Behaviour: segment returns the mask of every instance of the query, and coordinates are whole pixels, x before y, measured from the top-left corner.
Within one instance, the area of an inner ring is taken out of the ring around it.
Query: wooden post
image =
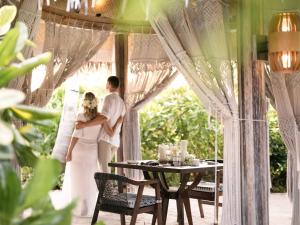
[[[254,8],[257,1],[249,0],[239,0],[239,20],[238,25],[239,33],[239,50],[238,54],[239,70],[239,107],[241,122],[241,150],[242,198],[241,203],[242,209],[242,225],[269,225],[268,195],[268,166],[267,137],[266,114],[265,84],[264,75],[263,63],[257,60],[256,36],[260,30],[258,27],[260,23],[258,15],[254,13],[260,11]]]
[[[124,99],[125,92],[126,92],[127,83],[128,57],[128,36],[129,35],[121,33],[123,34],[116,34],[115,37],[115,57],[116,75],[119,77],[120,81],[120,97]],[[123,145],[122,143],[123,135],[121,132],[121,136],[120,147],[117,154],[117,161],[123,161],[124,159],[123,154],[124,156],[123,149]],[[123,170],[122,169],[118,169],[118,174],[123,174]]]

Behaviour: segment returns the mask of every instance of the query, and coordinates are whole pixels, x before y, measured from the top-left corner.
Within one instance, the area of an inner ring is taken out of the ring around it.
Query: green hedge
[[[278,123],[276,112],[273,110],[268,114],[269,128],[269,135],[270,157],[270,168],[272,184],[272,192],[286,192],[286,182],[287,160],[287,150],[282,140],[281,136],[279,132]]]
[[[215,134],[214,126],[208,127],[208,116],[197,97],[189,88],[170,89],[145,107],[140,113],[141,145],[143,159],[150,159],[157,158],[157,148],[158,144],[167,143],[175,143],[181,140],[189,140],[188,150],[190,154],[195,154],[197,158],[206,159],[214,157],[215,145]],[[222,159],[222,152],[223,144],[222,135],[219,131],[217,134],[218,148],[218,157]],[[213,119],[210,124],[214,124]]]

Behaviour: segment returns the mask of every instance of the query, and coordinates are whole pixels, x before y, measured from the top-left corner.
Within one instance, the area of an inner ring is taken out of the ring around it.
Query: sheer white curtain
[[[300,90],[299,86],[300,84],[300,78],[299,74],[287,75],[275,73],[270,73],[269,77],[271,86],[272,95],[274,99],[278,117],[280,131],[283,138],[284,142],[287,147],[288,151],[288,164],[287,177],[288,193],[291,200],[293,204],[293,208],[292,225],[296,225],[300,224],[300,185],[299,181],[300,169],[300,123],[300,104],[299,100]]]
[[[46,76],[40,88],[33,92],[30,100],[37,105],[42,106],[46,104],[50,98],[54,89],[62,84],[67,78],[75,73],[78,69],[92,58],[102,46],[109,36],[110,32],[106,31],[99,31],[91,29],[77,28],[74,23],[67,26],[53,22],[50,20],[45,22],[45,32],[44,51],[50,51],[53,55],[52,60],[47,65],[46,72]]]
[[[40,88],[36,91],[32,93],[32,101],[41,106],[47,103],[51,96],[54,89],[62,84],[67,78],[71,76],[94,56],[98,52],[109,36],[110,32],[104,31],[97,31],[90,29],[83,29],[54,23],[50,21],[46,21],[45,30],[45,34],[44,51],[51,51],[53,55],[52,61],[47,65],[46,76]],[[52,154],[52,157],[64,162],[67,149],[73,131],[76,118],[78,92],[74,91],[78,87],[67,87],[63,111],[55,144]],[[101,58],[99,53],[98,58]],[[106,55],[104,55],[104,60]]]
[[[238,108],[234,90],[234,72],[232,68],[231,59],[226,39],[225,26],[223,18],[224,11],[222,2],[217,0],[204,0],[200,1],[195,1],[186,8],[178,1],[172,1],[164,11],[151,11],[150,21],[171,61],[185,77],[208,111],[220,121],[224,126],[224,194],[222,220],[222,224],[227,225],[240,225],[241,223],[240,164],[239,127]]]
[[[141,159],[140,142],[140,136],[138,112],[144,105],[156,96],[168,85],[172,82],[176,75],[176,71],[170,62],[161,45],[156,35],[150,34],[129,34],[129,57],[128,82],[125,97],[126,110],[127,110],[123,125],[123,144],[124,158],[125,160],[132,159],[136,160]]]

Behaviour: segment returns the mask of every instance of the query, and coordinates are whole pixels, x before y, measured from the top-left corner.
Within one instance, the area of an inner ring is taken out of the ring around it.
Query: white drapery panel
[[[47,103],[47,102],[51,96],[54,89],[62,84],[67,78],[75,73],[78,69],[92,58],[101,47],[109,36],[109,32],[105,31],[96,31],[92,29],[77,28],[71,24],[69,26],[61,25],[49,20],[45,22],[45,32],[44,51],[50,51],[53,55],[52,60],[47,65],[46,72],[46,76],[40,88],[32,93],[32,99],[38,106],[42,106]]]
[[[180,2],[176,1],[170,3],[168,8],[164,11],[151,11],[150,21],[171,61],[185,77],[208,111],[223,123],[224,127],[224,195],[222,219],[222,225],[240,225],[241,223],[240,160],[239,128],[238,107],[234,92],[234,75],[228,50],[226,37],[222,2],[217,0],[194,1],[186,10]]]
[[[76,121],[78,108],[77,105],[78,105],[79,91],[79,86],[75,87],[74,86],[74,85],[67,84],[65,88],[64,103],[58,130],[57,133],[57,137],[53,149],[52,153],[52,157],[58,160],[62,163],[65,163],[65,159],[67,151],[71,138],[74,129],[74,125]]]
[[[275,101],[276,108],[278,116],[279,126],[281,135],[288,150],[288,164],[287,177],[288,192],[289,196],[293,203],[293,208],[292,225],[296,225],[300,224],[300,187],[299,183],[300,167],[300,160],[299,162],[300,154],[300,104],[299,100],[300,90],[299,86],[300,82],[300,78],[299,74],[287,75],[280,74],[274,73],[270,73],[269,78],[271,83],[272,91]]]
[[[135,160],[141,159],[140,142],[140,134],[138,112],[144,105],[156,96],[167,86],[172,82],[176,75],[176,71],[170,62],[161,45],[156,35],[150,34],[130,34],[128,40],[129,51],[128,82],[125,97],[126,110],[127,110],[123,125],[123,144],[124,160],[132,159]]]

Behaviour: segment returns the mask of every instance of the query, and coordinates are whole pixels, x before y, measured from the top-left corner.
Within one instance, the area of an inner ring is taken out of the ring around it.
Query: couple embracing
[[[91,217],[96,203],[98,191],[94,179],[94,173],[98,171],[110,173],[110,169],[107,165],[115,154],[120,144],[120,134],[121,126],[125,112],[125,104],[118,94],[119,84],[119,80],[116,76],[112,76],[107,79],[106,89],[110,92],[104,99],[101,112],[99,114],[97,109],[98,103],[95,95],[91,92],[86,92],[82,104],[83,112],[78,114],[76,128],[73,133],[66,157],[66,167],[63,188],[63,192],[68,202],[77,198],[77,205],[73,212],[74,215]]]

